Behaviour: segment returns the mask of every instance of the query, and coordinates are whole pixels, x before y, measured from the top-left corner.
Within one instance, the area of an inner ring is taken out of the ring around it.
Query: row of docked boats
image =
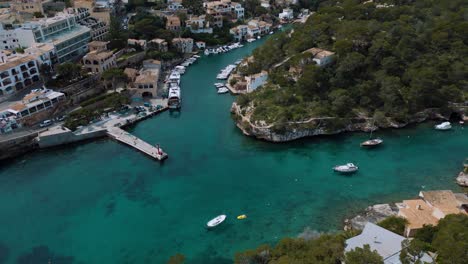
[[[225,68],[221,70],[219,74],[218,74],[216,78],[219,80],[224,80],[228,79],[228,78],[232,72],[232,71],[238,66],[234,64],[230,64]]]
[[[237,42],[230,45],[227,45],[216,48],[209,48],[205,49],[204,54],[208,56],[208,55],[224,53],[231,51],[231,50],[243,47],[243,46],[241,43]]]
[[[166,79],[166,83],[168,88],[168,107],[171,109],[179,109],[181,106],[181,94],[180,81],[181,77],[186,71],[187,67],[195,63],[200,56],[194,55],[183,62],[179,65],[175,66],[171,72]]]

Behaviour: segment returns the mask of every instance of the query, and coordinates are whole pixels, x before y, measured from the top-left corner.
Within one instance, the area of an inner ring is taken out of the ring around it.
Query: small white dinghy
[[[226,217],[226,215],[220,215],[207,222],[207,228],[212,228],[218,226],[220,224],[225,221]]]
[[[452,128],[451,123],[449,122],[444,122],[440,124],[439,124],[434,127],[437,130],[448,130]]]
[[[352,163],[348,163],[344,165],[338,165],[333,168],[334,171],[341,173],[353,173],[357,171],[358,169],[358,167]]]
[[[223,94],[229,92],[229,89],[225,87],[221,87],[219,88],[218,89],[218,94]]]

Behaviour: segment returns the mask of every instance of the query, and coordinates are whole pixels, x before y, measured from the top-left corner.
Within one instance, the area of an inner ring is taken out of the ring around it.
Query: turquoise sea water
[[[128,147],[106,139],[55,149],[32,153],[0,165],[0,263],[46,263],[50,259],[54,263],[164,263],[172,255],[179,252],[187,256],[187,263],[213,264],[231,263],[235,252],[265,243],[272,243],[285,236],[295,236],[308,227],[315,230],[328,231],[340,229],[343,218],[372,204],[415,197],[421,189],[459,188],[453,182],[468,151],[468,127],[455,126],[452,131],[444,132],[434,131],[429,123],[400,130],[379,131],[377,135],[385,139],[385,145],[376,150],[362,150],[358,144],[368,136],[360,133],[306,139],[284,144],[271,144],[243,136],[231,120],[229,110],[233,97],[229,95],[217,95],[213,84],[220,69],[251,52],[261,42],[256,42],[230,53],[202,59],[189,69],[182,79],[183,106],[180,113],[167,112],[139,124],[128,130],[148,142],[161,144],[170,157],[163,163],[156,162]],[[360,166],[360,172],[351,176],[342,176],[332,173],[331,166],[351,161]],[[226,223],[211,232],[204,228],[206,221],[222,213],[229,215]],[[248,219],[241,221],[234,219],[238,214],[248,214]]]

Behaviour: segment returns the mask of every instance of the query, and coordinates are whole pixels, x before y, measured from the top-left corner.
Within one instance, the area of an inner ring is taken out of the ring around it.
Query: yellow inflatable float
[[[237,216],[238,221],[239,220],[245,219],[248,217],[244,214]]]

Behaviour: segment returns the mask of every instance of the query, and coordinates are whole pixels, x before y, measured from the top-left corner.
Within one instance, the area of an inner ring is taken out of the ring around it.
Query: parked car
[[[57,116],[56,121],[59,121],[60,122],[65,120],[66,116],[64,115],[58,117]]]
[[[50,120],[45,120],[41,122],[39,126],[42,127],[46,127],[52,125],[53,122]]]

